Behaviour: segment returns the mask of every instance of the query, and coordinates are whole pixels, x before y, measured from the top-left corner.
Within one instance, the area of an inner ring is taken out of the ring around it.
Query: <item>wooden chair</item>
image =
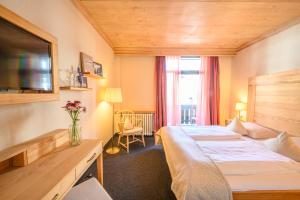
[[[143,134],[142,120],[137,120],[135,117],[135,113],[132,111],[125,110],[123,111],[118,111],[117,114],[119,117],[118,125],[119,129],[118,145],[120,145],[124,147],[126,150],[128,154],[129,152],[129,145],[132,143],[137,142],[141,142],[144,146],[145,148],[144,132]],[[129,130],[125,125],[126,120],[127,122],[129,121],[132,126]],[[126,137],[126,142],[124,143],[121,142],[121,138],[124,136]],[[130,137],[132,137],[132,140],[130,140]],[[137,138],[140,137],[142,138]]]

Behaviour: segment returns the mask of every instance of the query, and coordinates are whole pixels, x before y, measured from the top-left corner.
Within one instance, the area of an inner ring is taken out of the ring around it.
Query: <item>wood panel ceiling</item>
[[[300,16],[300,0],[258,0],[254,1],[246,0],[205,0],[114,0],[72,0],[76,6],[104,38],[114,50],[116,54],[136,54],[159,55],[233,55],[239,50],[246,47],[255,42],[299,22]]]

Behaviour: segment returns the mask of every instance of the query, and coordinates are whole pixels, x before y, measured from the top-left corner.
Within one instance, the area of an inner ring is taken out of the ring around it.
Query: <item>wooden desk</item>
[[[0,175],[0,199],[11,200],[9,199],[20,200],[55,200],[62,199],[64,196],[72,187],[88,167],[97,159],[98,179],[101,184],[103,184],[102,150],[102,142],[98,140],[83,140],[79,146],[71,147],[67,144],[59,147],[50,153],[44,156],[24,167],[18,167]]]

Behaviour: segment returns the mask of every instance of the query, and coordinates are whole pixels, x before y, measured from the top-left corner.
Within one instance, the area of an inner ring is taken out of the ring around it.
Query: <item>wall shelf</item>
[[[78,87],[64,86],[65,87],[60,87],[60,90],[64,90],[77,91],[90,91],[93,89],[91,88],[82,88]]]
[[[104,77],[90,72],[85,72],[82,74],[86,77],[92,78],[95,79],[104,79]]]

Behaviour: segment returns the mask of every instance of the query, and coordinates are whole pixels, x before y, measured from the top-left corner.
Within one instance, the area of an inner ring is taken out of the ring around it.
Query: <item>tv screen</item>
[[[46,41],[31,33],[1,18],[0,19],[0,91],[3,92],[43,92],[47,93],[52,92],[52,74],[51,51],[51,43]]]

